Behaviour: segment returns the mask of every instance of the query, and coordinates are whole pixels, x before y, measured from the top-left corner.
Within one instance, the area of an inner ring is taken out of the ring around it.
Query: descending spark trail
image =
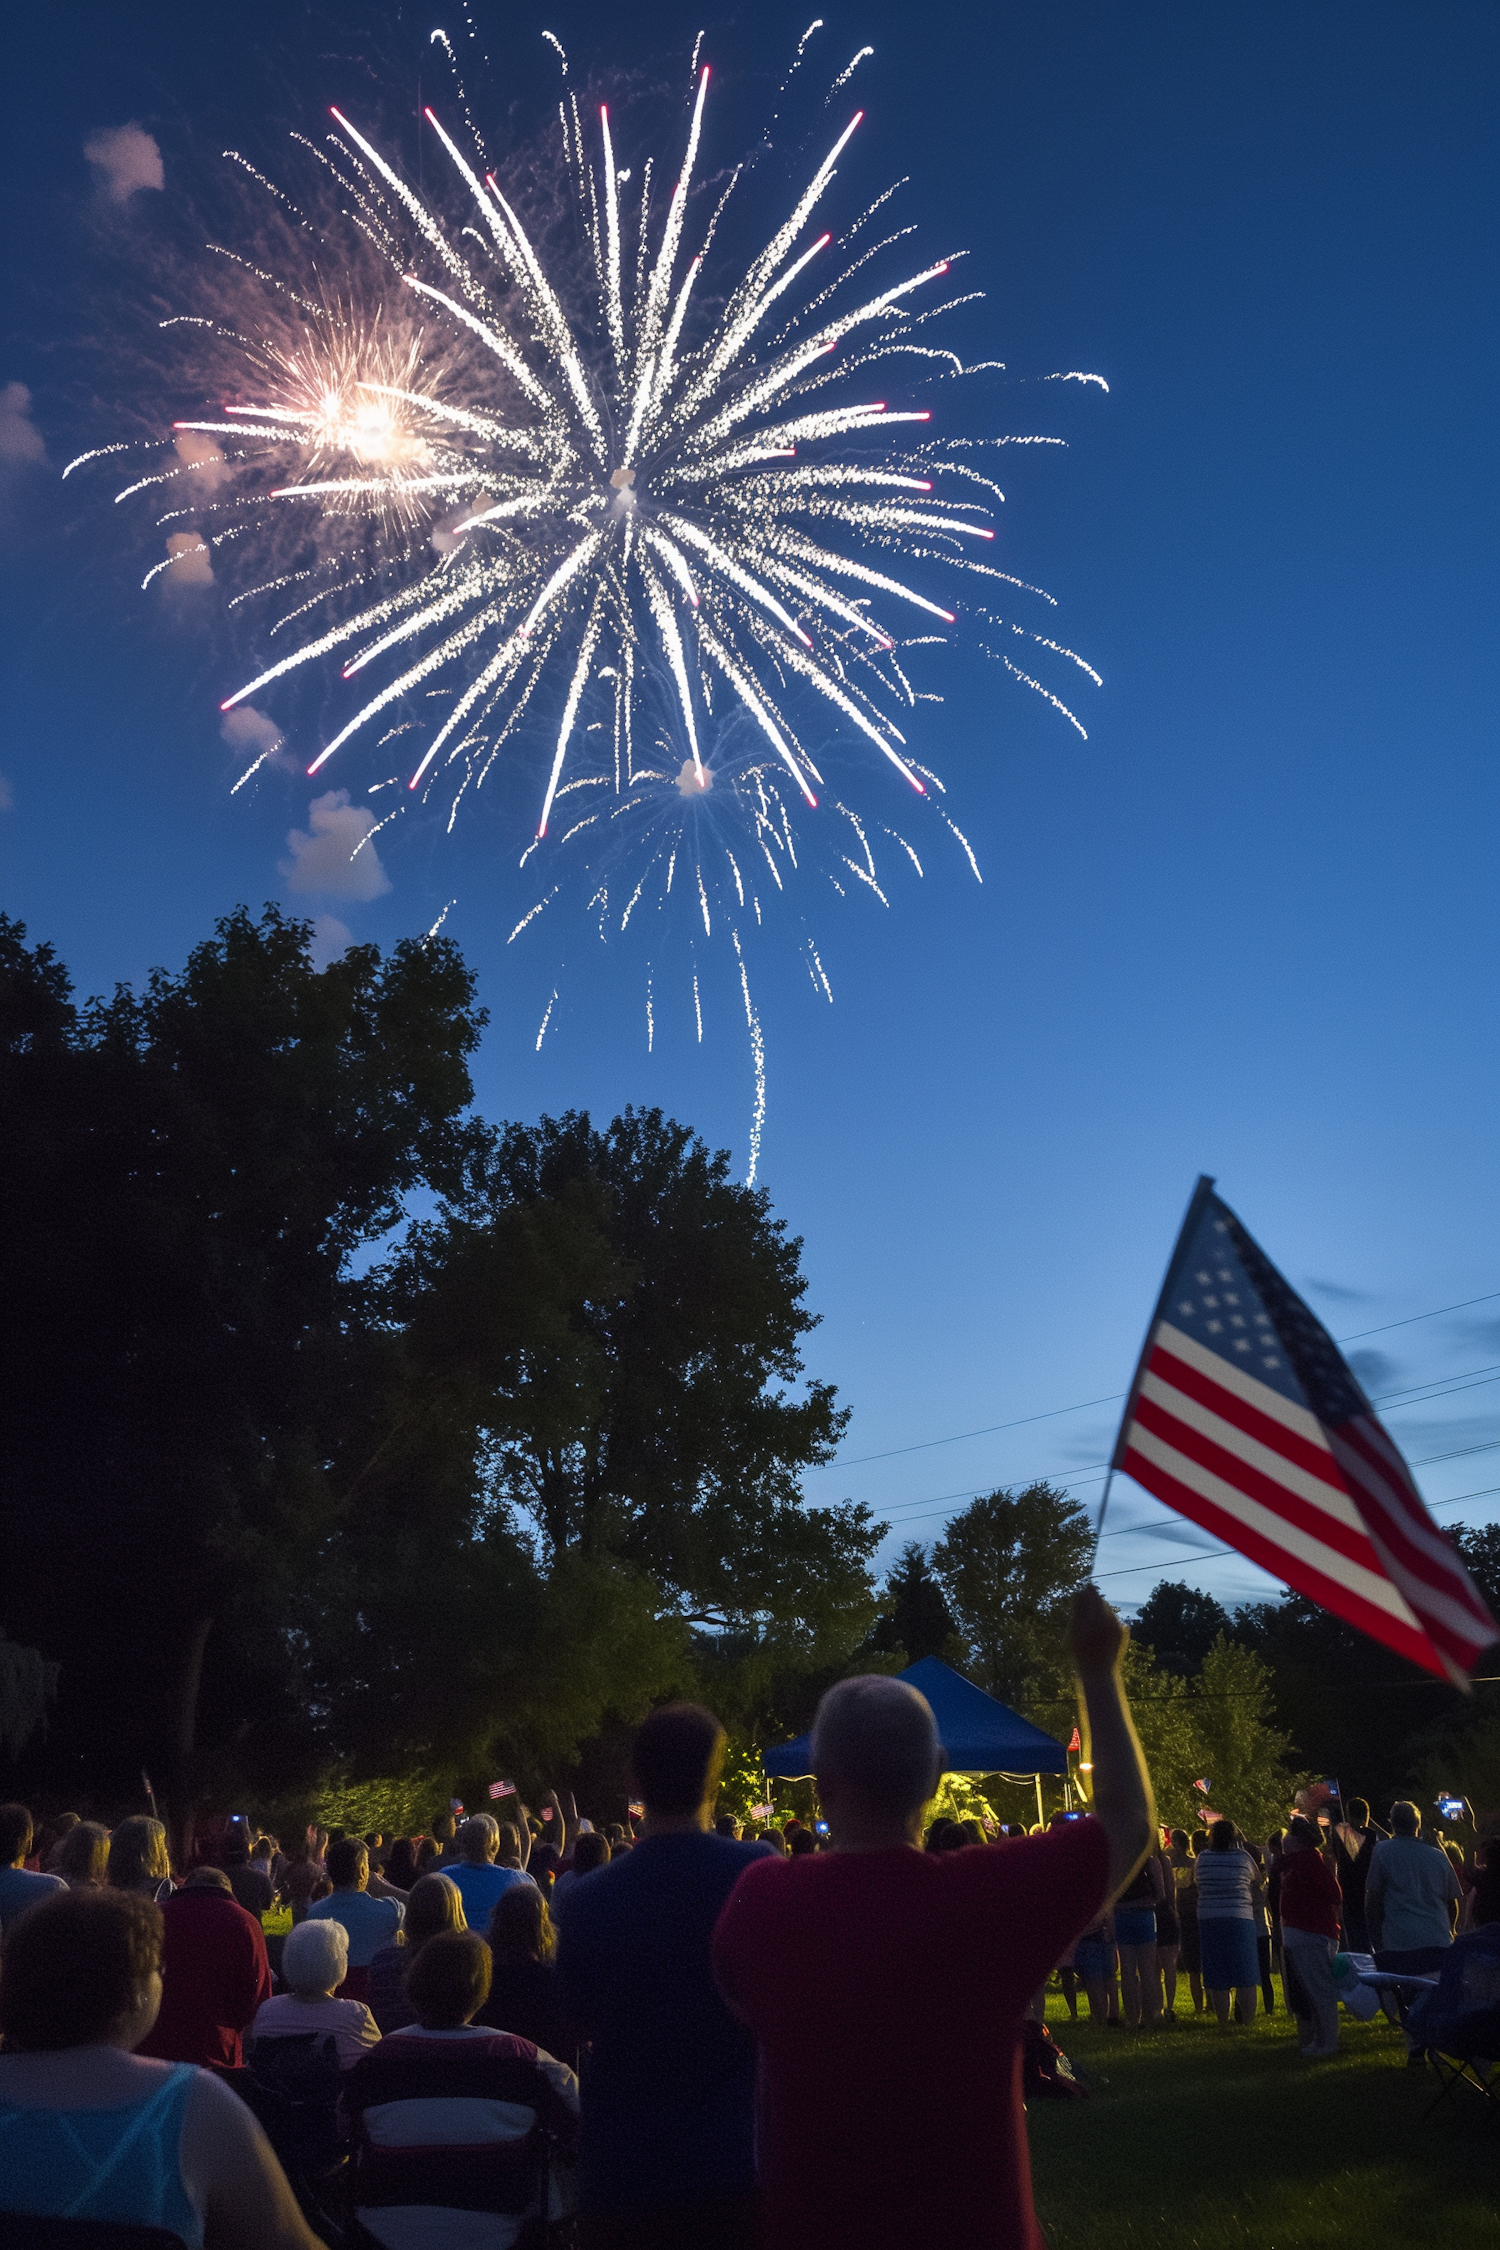
[[[1003,497],[978,449],[1033,440],[934,433],[929,409],[879,395],[966,371],[917,332],[969,296],[943,297],[953,259],[929,260],[884,282],[861,277],[909,228],[871,242],[860,233],[894,191],[879,195],[836,234],[831,191],[864,112],[842,124],[781,223],[729,270],[713,244],[744,168],[704,181],[710,68],[696,65],[683,151],[664,200],[661,167],[622,168],[610,107],[586,120],[563,61],[562,155],[570,238],[524,217],[522,197],[485,156],[460,85],[462,128],[423,112],[449,170],[441,192],[421,192],[343,110],[314,156],[325,184],[313,217],[238,158],[273,201],[286,269],[221,252],[246,298],[231,326],[187,314],[170,323],[228,353],[217,404],[174,425],[171,457],[120,494],[154,491],[197,535],[173,534],[168,561],[259,534],[282,551],[253,594],[298,586],[254,673],[222,700],[226,714],[333,660],[349,699],[306,760],[313,774],[360,741],[412,735],[404,801],[445,800],[451,818],[502,755],[537,759],[534,840],[547,893],[517,925],[517,936],[562,887],[561,850],[587,861],[600,935],[678,882],[706,936],[730,931],[756,1067],[756,1151],[765,1101],[764,1051],[739,935],[798,866],[798,827],[820,805],[842,841],[822,857],[835,889],[884,894],[866,832],[814,763],[847,745],[952,827],[912,741],[923,699],[912,669],[964,614],[964,633],[1083,732],[1075,712],[997,644],[1000,636],[1098,677],[1061,643],[987,605],[1040,591],[995,566],[990,508]],[[609,873],[630,838],[641,857],[628,880]],[[757,748],[719,754],[734,729]]]

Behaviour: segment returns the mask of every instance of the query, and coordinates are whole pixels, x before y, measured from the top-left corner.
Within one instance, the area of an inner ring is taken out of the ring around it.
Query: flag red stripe
[[[1179,1420],[1157,1401],[1142,1395],[1136,1402],[1134,1422],[1149,1430],[1204,1468],[1338,1554],[1379,1576],[1386,1575],[1367,1533],[1358,1526],[1342,1522],[1187,1423]],[[1332,1466],[1331,1455],[1323,1458]]]
[[[1355,1419],[1338,1426],[1335,1433],[1387,1487],[1360,1477],[1361,1501],[1378,1511],[1380,1535],[1402,1566],[1416,1580],[1451,1599],[1469,1615],[1476,1631],[1486,1628],[1497,1638],[1495,1624],[1460,1560],[1430,1520],[1399,1456],[1392,1460],[1372,1441],[1371,1427],[1383,1437],[1381,1426],[1371,1418],[1371,1424]],[[1427,1544],[1410,1536],[1417,1527],[1441,1539],[1445,1554],[1436,1557]]]
[[[1451,1571],[1432,1584],[1433,1557],[1420,1555],[1421,1573],[1403,1567],[1403,1555],[1410,1551],[1408,1541],[1402,1537],[1380,1495],[1365,1500],[1366,1513],[1390,1577],[1428,1631],[1436,1645],[1458,1659],[1465,1669],[1470,1669],[1477,1654],[1500,1637],[1500,1633],[1455,1554]],[[1361,1474],[1357,1459],[1350,1478],[1358,1480]]]
[[[1210,1531],[1294,1589],[1427,1670],[1447,1677],[1426,1637],[1358,1596],[1345,1583],[1321,1572],[1257,1532],[1136,1451],[1128,1441],[1120,1466],[1146,1489],[1176,1511]]]
[[[1153,1347],[1148,1370],[1233,1423],[1246,1434],[1261,1441],[1310,1474],[1336,1484],[1342,1481],[1326,1447],[1320,1446],[1216,1382],[1159,1343]]]

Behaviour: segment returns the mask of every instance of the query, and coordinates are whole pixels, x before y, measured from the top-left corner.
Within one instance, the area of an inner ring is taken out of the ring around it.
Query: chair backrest
[[[182,2238],[172,2230],[120,2222],[49,2217],[0,2212],[0,2250],[188,2250]]]
[[[402,2034],[380,2043],[347,2074],[344,2104],[354,2137],[350,2194],[356,2209],[423,2205],[521,2216],[539,2207],[553,2147],[571,2135],[571,2119],[538,2065],[529,2058]]]
[[[289,2101],[335,2104],[342,2081],[336,2043],[332,2035],[308,2031],[256,2039],[249,2051],[248,2074],[257,2089],[270,2089]]]
[[[1432,2000],[1423,2015],[1423,2028],[1435,2043],[1441,2028],[1500,2037],[1500,1925],[1487,1925],[1459,1936],[1445,1954]]]

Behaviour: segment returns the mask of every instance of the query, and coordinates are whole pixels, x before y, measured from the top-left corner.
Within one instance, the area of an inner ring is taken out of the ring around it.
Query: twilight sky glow
[[[1219,7],[1034,0],[997,10],[874,5],[827,20],[826,76],[868,41],[853,196],[909,172],[922,252],[969,248],[966,351],[1008,363],[990,426],[1056,432],[1070,447],[1007,454],[997,556],[1058,596],[1057,633],[1099,668],[1084,741],[1014,681],[959,662],[920,737],[984,871],[979,889],[953,853],[873,897],[808,906],[836,1004],[815,997],[797,945],[766,936],[750,963],[769,1053],[763,1180],[804,1247],[819,1328],[808,1358],[855,1409],[841,1464],[809,1481],[820,1495],[866,1498],[902,1538],[930,1538],[973,1491],[1048,1473],[1095,1505],[1122,1393],[1193,1178],[1203,1169],[1358,1360],[1442,1522],[1500,1515],[1500,1265],[1495,868],[1497,15],[1484,3]],[[510,816],[399,829],[356,895],[338,887],[366,770],[311,783],[295,770],[230,799],[247,743],[221,741],[217,701],[250,674],[222,578],[187,600],[139,593],[138,548],[108,479],[57,481],[71,454],[126,432],[151,373],[111,348],[118,308],[234,144],[275,174],[289,127],[317,133],[329,102],[415,123],[432,25],[466,16],[267,3],[252,13],[76,6],[11,24],[9,118],[0,427],[7,659],[0,855],[5,906],[58,946],[86,991],[180,960],[221,911],[271,896],[384,944],[448,914],[493,1014],[477,1085],[492,1116],[658,1102],[744,1161],[752,1079],[731,960],[714,958],[700,1046],[679,962],[653,960],[656,1037],[647,1054],[641,954],[602,949],[581,920],[507,948],[517,893]],[[673,3],[628,12],[574,4],[489,11],[473,2],[494,58],[487,128],[495,138],[544,114],[555,29],[581,75],[685,68],[700,18]],[[1270,1581],[1118,1483],[1100,1566],[1105,1589],[1129,1605],[1165,1573],[1245,1601]],[[710,17],[704,51],[723,81],[713,165],[738,155],[807,17],[759,7]],[[872,819],[901,819],[900,783],[873,755],[845,781]],[[1097,369],[1110,393],[1039,379]]]

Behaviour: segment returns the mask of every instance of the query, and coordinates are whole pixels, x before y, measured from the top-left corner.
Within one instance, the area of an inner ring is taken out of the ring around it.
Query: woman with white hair
[[[362,2001],[335,1998],[348,1968],[348,1934],[340,1922],[311,1919],[295,1926],[285,1939],[280,1972],[286,1989],[260,2005],[250,2032],[251,2043],[309,2032],[333,2039],[340,2068],[347,2069],[380,2040],[381,2034],[370,2011]]]

